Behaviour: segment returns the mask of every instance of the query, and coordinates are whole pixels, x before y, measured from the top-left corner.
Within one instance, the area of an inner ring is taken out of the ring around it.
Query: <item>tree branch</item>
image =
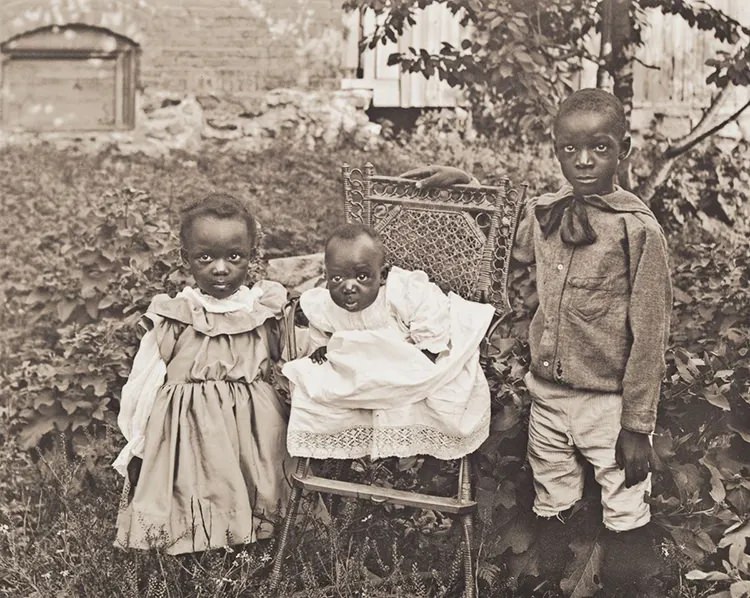
[[[718,94],[712,101],[708,108],[703,112],[698,122],[687,134],[676,140],[677,143],[685,142],[690,139],[700,131],[703,125],[711,119],[719,110],[729,87],[725,86],[720,89]]]
[[[675,157],[690,150],[696,145],[708,137],[714,134],[739,117],[750,105],[750,100],[731,115],[713,127],[684,144],[668,148],[664,154],[665,159]]]

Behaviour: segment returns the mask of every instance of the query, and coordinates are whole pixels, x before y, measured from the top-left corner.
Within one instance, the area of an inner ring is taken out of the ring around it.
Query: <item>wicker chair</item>
[[[496,309],[497,321],[510,310],[507,294],[508,267],[518,217],[523,199],[506,178],[497,187],[460,185],[438,189],[418,189],[413,180],[375,175],[373,166],[368,163],[362,169],[343,166],[346,221],[371,225],[381,236],[391,263],[407,270],[421,269],[445,291],[451,290],[467,299],[491,303]],[[460,517],[463,526],[465,597],[473,598],[476,592],[472,553],[473,514],[478,504],[472,499],[470,459],[466,456],[461,459],[456,497],[452,498],[397,490],[313,475],[309,459],[300,459],[293,480],[293,490],[279,537],[271,577],[271,587],[275,589],[279,581],[288,539],[303,490],[440,511]],[[287,329],[293,333],[287,338],[289,348],[296,346],[291,324]]]

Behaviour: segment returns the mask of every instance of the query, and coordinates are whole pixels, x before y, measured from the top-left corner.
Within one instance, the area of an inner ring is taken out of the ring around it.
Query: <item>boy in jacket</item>
[[[544,529],[562,525],[568,510],[583,496],[584,470],[580,457],[590,462],[602,491],[603,522],[606,527],[602,576],[606,586],[620,586],[649,578],[655,566],[648,530],[650,511],[644,497],[650,492],[651,442],[665,361],[672,299],[666,240],[652,212],[637,196],[614,185],[618,165],[631,151],[623,107],[616,97],[599,89],[584,89],[571,94],[560,106],[553,127],[555,153],[567,183],[558,191],[530,199],[519,224],[513,258],[524,264],[536,263],[539,304],[529,330],[531,365],[525,381],[532,398],[529,426],[528,458],[532,468],[536,495],[533,507]],[[401,175],[420,179],[421,187],[476,181],[471,176],[455,168],[432,166]],[[550,568],[562,557],[549,555]]]

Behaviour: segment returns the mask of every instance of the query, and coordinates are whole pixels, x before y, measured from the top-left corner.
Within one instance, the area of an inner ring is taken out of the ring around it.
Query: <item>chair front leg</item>
[[[293,480],[293,488],[288,502],[287,509],[282,525],[282,529],[279,537],[273,567],[270,578],[270,588],[276,591],[280,577],[287,544],[292,526],[296,517],[297,512],[301,498],[303,487],[295,480]],[[306,463],[302,458],[297,461],[296,474],[301,475],[309,465],[309,459]]]
[[[474,598],[476,594],[476,582],[474,572],[472,549],[473,543],[473,516],[470,512],[461,516],[463,536],[463,560],[465,585],[464,598]],[[468,455],[461,458],[458,486],[458,497],[460,502],[471,500],[472,495],[470,463]]]

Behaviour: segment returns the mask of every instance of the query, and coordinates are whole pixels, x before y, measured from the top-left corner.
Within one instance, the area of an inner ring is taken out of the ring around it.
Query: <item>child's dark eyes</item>
[[[370,277],[368,273],[359,273],[357,276],[357,280],[360,282],[366,282]]]
[[[200,263],[209,263],[216,259],[214,255],[206,253],[202,253],[194,255],[194,259]],[[232,263],[236,263],[242,261],[245,257],[244,253],[236,252],[232,252],[227,256],[226,260]]]
[[[330,277],[330,281],[334,283],[338,283],[342,282],[343,278],[342,276],[338,275],[334,275]]]
[[[595,151],[600,152],[604,152],[608,150],[609,149],[609,145],[605,143],[600,143],[595,146]]]

